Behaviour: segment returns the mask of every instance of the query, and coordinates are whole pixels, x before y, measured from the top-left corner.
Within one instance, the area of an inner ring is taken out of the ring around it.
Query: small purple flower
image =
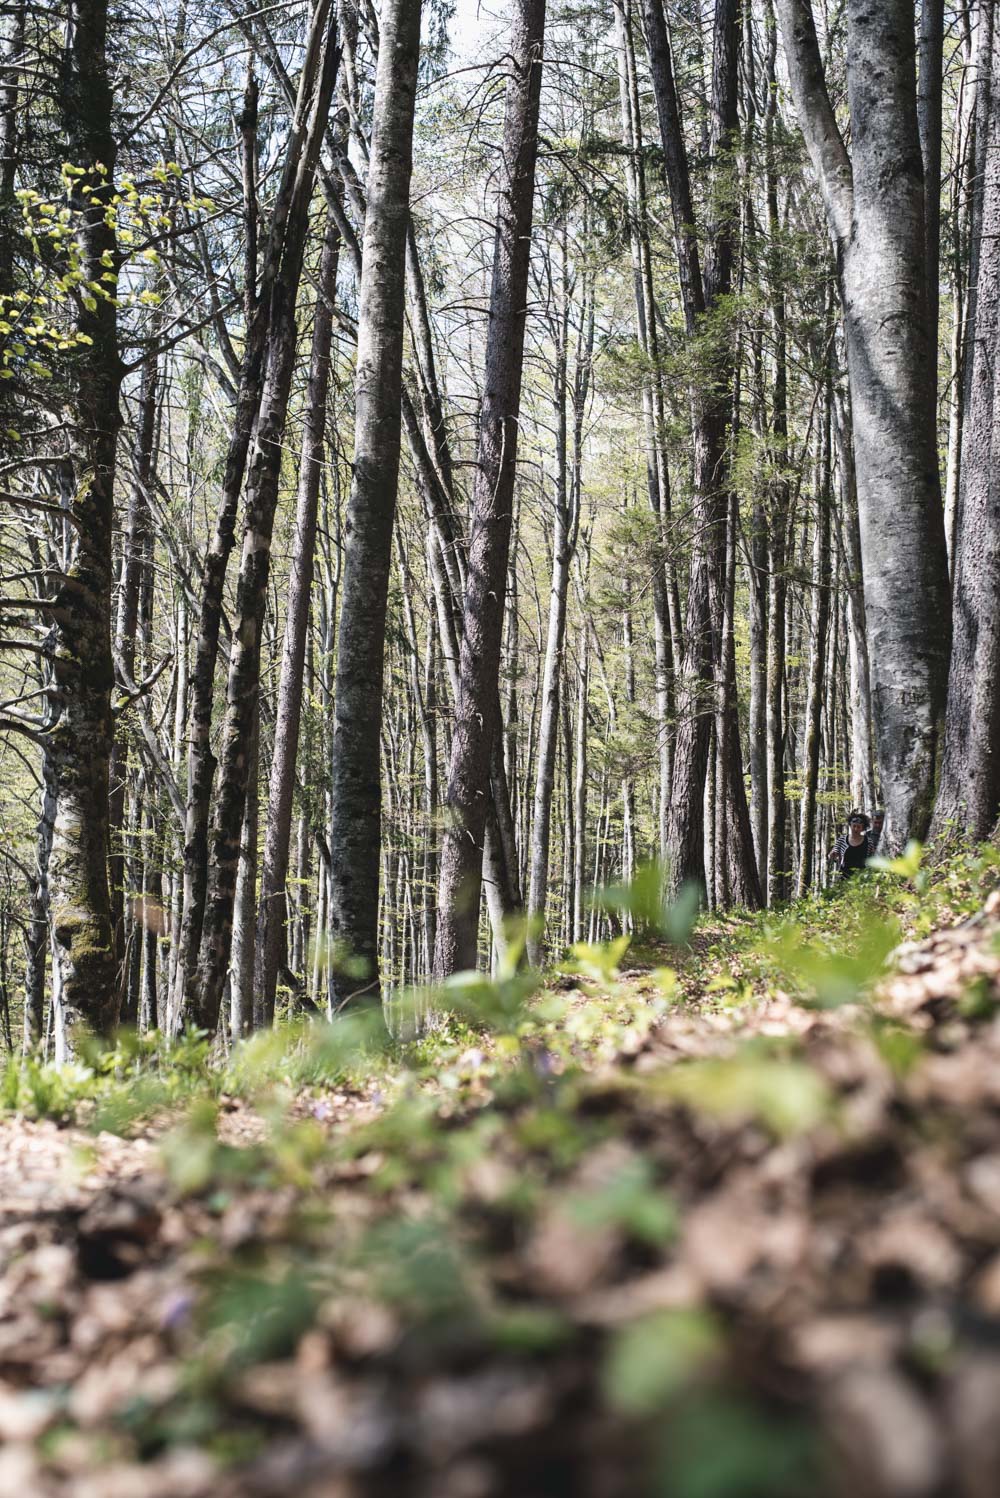
[[[333,1115],[333,1111],[329,1104],[322,1100],[315,1101],[310,1110],[313,1117],[319,1121],[324,1122],[329,1120]]]
[[[165,1331],[178,1330],[188,1322],[194,1303],[194,1295],[188,1289],[177,1289],[168,1296],[162,1308],[160,1320],[161,1329]]]

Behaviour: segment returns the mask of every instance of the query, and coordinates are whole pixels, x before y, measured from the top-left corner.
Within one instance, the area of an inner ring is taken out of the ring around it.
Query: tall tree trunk
[[[573,874],[573,895],[571,936],[573,941],[582,941],[584,936],[584,888],[587,852],[588,754],[588,710],[589,660],[585,628],[581,645],[581,658],[578,666],[575,741],[575,766],[574,801],[576,832]]]
[[[944,0],[922,0],[918,55],[918,85],[917,108],[924,183],[924,249],[927,283],[928,331],[936,372],[939,316],[940,222],[942,139],[942,87],[944,20]]]
[[[302,144],[289,197],[280,263],[270,288],[265,383],[258,412],[252,459],[248,470],[243,522],[243,538],[220,759],[220,771],[211,828],[209,878],[192,1005],[194,1022],[211,1031],[216,1026],[230,953],[235,890],[248,781],[248,765],[259,692],[260,653],[270,562],[271,538],[278,495],[285,426],[297,345],[295,314],[317,159],[329,112],[337,66],[336,25],[330,0],[319,0],[311,20],[292,134]]]
[[[54,681],[62,706],[48,742],[57,795],[49,878],[62,1032],[70,1042],[79,1023],[106,1033],[116,1021],[116,974],[108,876],[109,834],[109,763],[113,736],[111,702],[113,679],[111,623],[113,497],[123,369],[118,350],[116,302],[105,277],[119,267],[115,231],[105,217],[113,190],[117,153],[111,122],[113,103],[106,56],[108,15],[107,0],[77,0],[72,9],[61,102],[67,153],[84,174],[73,179],[73,206],[81,225],[84,278],[102,286],[102,294],[80,304],[76,330],[89,341],[74,357],[72,400],[76,474],[67,511],[74,535],[71,560],[55,598]]]
[[[809,0],[778,0],[791,83],[808,148],[820,182],[838,263],[846,336],[879,770],[887,814],[883,840],[889,852],[926,833],[932,810],[936,753],[947,682],[950,602],[936,443],[936,360],[930,335],[925,247],[924,184],[916,106],[913,7],[904,0],[884,0],[875,8],[864,0],[847,0],[847,73],[853,147],[849,157],[830,104]]]
[[[230,1035],[235,1042],[252,1027],[255,1003],[254,973],[259,814],[259,757],[260,725],[259,714],[251,727],[251,743],[247,766],[247,787],[234,904],[232,954],[230,985]]]
[[[152,477],[157,408],[158,364],[153,356],[143,366],[140,390],[137,440],[124,543],[115,638],[115,657],[130,678],[136,675],[136,642],[141,594],[150,557],[151,521],[147,497]],[[109,823],[110,851],[109,872],[116,957],[120,970],[124,961],[125,933],[125,907],[124,902],[125,854],[121,842],[124,827],[128,750],[123,724],[118,723],[109,770]]]
[[[952,175],[952,286],[954,306],[951,348],[951,391],[945,495],[945,530],[950,572],[954,575],[957,534],[964,416],[971,378],[967,330],[975,320],[975,296],[981,229],[981,214],[986,161],[978,144],[987,137],[995,0],[985,0],[979,7],[975,49],[969,14],[971,2],[961,13],[965,61],[955,115],[956,165]]]
[[[768,614],[769,578],[766,511],[761,485],[756,485],[754,495],[747,547],[750,624],[750,692],[748,737],[751,802],[750,812],[759,881],[763,889],[767,886],[767,669],[769,618]],[[754,398],[757,409],[755,426],[758,438],[762,438],[763,418],[763,380],[760,334],[753,335]]]
[[[832,392],[828,383],[824,406],[818,467],[817,510],[814,539],[810,659],[803,747],[803,785],[800,812],[800,857],[797,892],[800,898],[808,892],[813,880],[816,816],[821,740],[821,712],[830,600],[832,478]]]
[[[287,907],[286,884],[303,689],[303,680],[313,574],[320,481],[325,457],[325,433],[333,320],[340,238],[333,214],[327,218],[314,319],[307,401],[299,469],[296,515],[288,591],[288,601],[275,722],[275,740],[271,766],[256,942],[254,984],[254,1024],[267,1025],[273,1021],[275,986],[287,945]]]
[[[689,879],[704,887],[704,794],[716,687],[728,503],[726,432],[731,408],[732,352],[721,337],[710,369],[699,369],[699,386],[691,390],[694,461],[694,538],[684,634],[686,647],[678,689],[678,723],[667,834],[668,882],[674,890]],[[731,291],[734,226],[726,192],[713,194],[713,222],[706,237],[710,246],[702,275],[686,147],[682,130],[672,60],[661,0],[644,0],[644,19],[671,207],[685,321],[689,339],[697,336],[700,318]],[[738,5],[735,0],[716,0],[712,62],[711,139],[716,187],[729,169],[724,156],[733,138],[737,122]]]
[[[768,619],[767,689],[766,704],[768,811],[767,904],[776,906],[788,897],[790,885],[786,839],[787,803],[785,785],[786,734],[783,706],[786,650],[786,552],[788,547],[790,487],[788,474],[787,339],[783,257],[780,242],[777,170],[774,145],[775,116],[777,107],[776,60],[777,36],[772,7],[768,4],[767,101],[765,116],[765,164],[768,238],[767,255],[772,336],[774,347],[774,378],[772,398],[771,461],[774,476],[770,488],[768,539],[770,552]]]
[[[140,1008],[140,1028],[146,1032],[158,1029],[160,1022],[158,976],[160,943],[163,932],[164,913],[163,894],[163,829],[159,824],[153,797],[148,797],[146,851],[143,879],[142,924],[143,962]]]
[[[1000,379],[996,378],[995,361],[1000,335],[1000,28],[993,28],[992,59],[983,161],[985,174],[982,187],[981,240],[978,253],[974,320],[969,324],[967,355],[972,370],[964,425],[959,518],[955,558],[953,638],[942,771],[934,823],[936,836],[956,831],[978,840],[990,836],[1000,812],[1000,475]]]
[[[8,294],[13,286],[14,249],[21,226],[16,196],[16,187],[20,136],[19,81],[24,61],[26,2],[22,0],[13,8],[13,19],[9,34],[5,37],[0,54],[0,287]]]
[[[544,926],[548,894],[552,805],[554,796],[568,590],[576,532],[570,489],[568,478],[568,434],[567,427],[569,299],[566,226],[564,221],[557,236],[561,245],[557,306],[552,317],[556,344],[553,401],[555,436],[555,488],[553,509],[552,566],[539,721],[533,811],[531,828],[528,955],[534,966],[540,966],[545,952]]]
[[[56,809],[56,787],[54,773],[47,750],[43,749],[41,768],[41,806],[36,839],[36,862],[31,892],[30,913],[26,936],[26,956],[23,1042],[26,1053],[40,1046],[44,1037],[46,963],[50,940],[50,913],[49,870]]]
[[[419,52],[420,0],[389,0],[382,12],[359,304],[354,474],[347,514],[347,537],[337,655],[331,808],[330,919],[334,938],[346,958],[331,975],[335,1004],[362,998],[379,1005],[378,914],[381,796],[380,750],[386,617],[400,450],[405,269],[414,108]]]
[[[235,538],[239,500],[260,399],[270,301],[267,284],[279,256],[292,175],[292,145],[301,146],[301,139],[290,141],[269,238],[270,253],[260,296],[257,285],[256,145],[258,88],[251,66],[241,116],[243,188],[246,239],[244,301],[246,323],[245,342],[216,520],[202,571],[198,631],[188,693],[187,780],[181,922],[173,960],[174,989],[168,1025],[178,1024],[194,979],[203,926],[208,877],[208,833],[216,762],[210,741],[226,573]]]
[[[498,729],[500,651],[513,506],[542,64],[545,0],[516,0],[513,18],[486,357],[484,394],[481,413],[460,663],[460,689],[449,769],[447,801],[451,820],[443,842],[435,970],[440,977],[476,965],[486,793],[494,737]]]
[[[633,39],[631,0],[617,0],[614,6],[622,136],[626,154],[626,187],[629,209],[629,237],[632,254],[637,339],[646,362],[641,383],[648,501],[657,522],[656,550],[653,563],[652,588],[656,682],[655,692],[659,770],[658,820],[658,855],[665,858],[673,756],[673,679],[675,644],[679,636],[679,603],[672,616],[671,606],[676,593],[676,579],[668,574],[665,562],[670,493],[665,434],[665,418],[652,272],[641,121]]]

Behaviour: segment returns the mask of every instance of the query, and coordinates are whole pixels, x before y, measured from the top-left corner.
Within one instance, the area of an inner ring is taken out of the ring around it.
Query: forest
[[[797,1498],[987,1498],[1000,1484],[1000,934],[1000,17],[995,0],[387,0],[155,0],[3,0],[0,4],[0,1491],[49,1498],[425,1495],[441,1498]]]

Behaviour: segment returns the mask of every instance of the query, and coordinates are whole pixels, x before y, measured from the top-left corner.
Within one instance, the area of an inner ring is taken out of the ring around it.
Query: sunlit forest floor
[[[169,1051],[135,1041],[85,1055],[71,1074],[12,1062],[4,1075],[0,1143],[0,1493],[27,1498],[252,1498],[417,1495],[421,1498],[781,1498],[829,1493],[861,1498],[996,1498],[1000,1474],[1000,853],[985,849],[928,869],[917,857],[769,917],[704,918],[681,946],[650,929],[605,948],[581,948],[534,993],[519,973],[446,993],[438,1026],[416,1041],[381,1044],[354,1026],[286,1028],[219,1058],[191,1039]]]

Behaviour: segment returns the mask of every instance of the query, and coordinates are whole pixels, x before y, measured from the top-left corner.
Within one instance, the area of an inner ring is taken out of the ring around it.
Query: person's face
[[[852,832],[856,833],[864,830],[864,821],[860,818],[852,818],[849,825]]]
[[[884,816],[881,814],[875,814],[873,825],[876,829],[880,829],[884,822]]]

